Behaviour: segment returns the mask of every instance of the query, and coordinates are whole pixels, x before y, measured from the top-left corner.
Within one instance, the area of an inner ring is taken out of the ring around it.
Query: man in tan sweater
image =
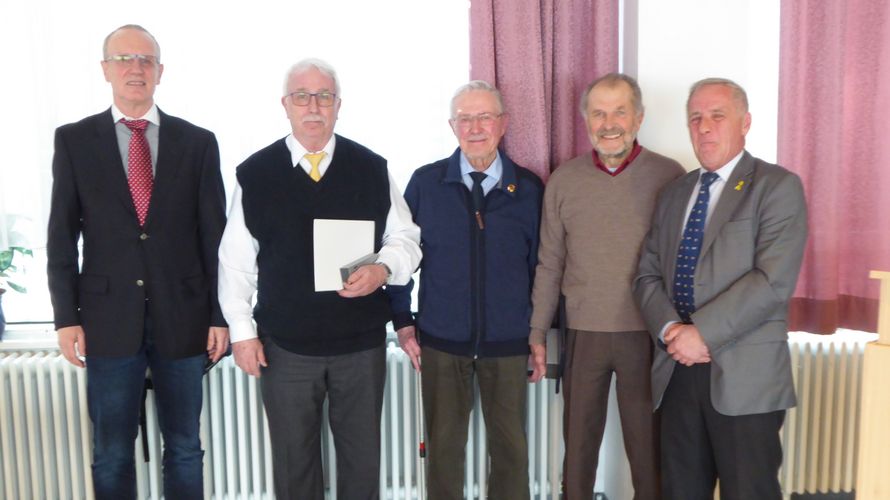
[[[564,436],[565,442],[564,485],[565,499],[573,500],[592,498],[599,451],[605,424],[609,389],[613,372],[617,377],[617,398],[636,499],[659,499],[658,451],[650,386],[651,340],[631,293],[631,284],[635,275],[642,241],[648,230],[658,193],[665,184],[685,173],[679,163],[641,147],[635,140],[644,116],[640,87],[633,78],[613,72],[596,80],[585,90],[580,105],[593,149],[561,165],[550,178],[545,191],[538,262],[532,296],[533,304],[530,344],[542,344],[556,312],[560,292],[566,299],[567,329],[564,381]]]

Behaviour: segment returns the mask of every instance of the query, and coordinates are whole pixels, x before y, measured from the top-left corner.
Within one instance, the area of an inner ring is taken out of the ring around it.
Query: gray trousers
[[[490,458],[490,471],[487,496],[490,500],[525,500],[529,499],[528,454],[526,433],[527,389],[527,355],[473,360],[469,357],[457,356],[424,346],[422,353],[423,406],[425,411],[429,443],[427,492],[429,500],[459,500],[464,498],[464,481],[465,451],[468,434],[469,416],[474,404],[474,378],[478,381],[482,410],[487,432],[487,442]]]
[[[325,396],[329,401],[329,419],[336,449],[337,485],[338,498],[346,500],[379,499],[380,441],[382,403],[385,378],[385,346],[350,354],[333,356],[303,356],[283,349],[270,340],[265,340],[265,351],[268,367],[263,369],[260,380],[263,400],[270,428],[275,496],[279,500],[324,500],[321,446],[322,412]]]

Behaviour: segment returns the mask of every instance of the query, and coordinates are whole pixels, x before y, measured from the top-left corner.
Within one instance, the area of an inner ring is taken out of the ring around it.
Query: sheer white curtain
[[[4,2],[0,8],[0,39],[2,72],[0,87],[0,212],[26,215],[32,219],[35,257],[28,265],[28,296],[5,295],[3,304],[9,321],[38,321],[51,319],[42,252],[50,191],[54,128],[106,109],[111,103],[110,88],[101,75],[101,42],[113,28],[133,22],[151,31],[160,43],[165,70],[155,100],[163,110],[214,131],[220,143],[223,173],[229,192],[233,186],[235,166],[253,152],[290,132],[280,101],[284,73],[293,62],[309,56],[326,59],[337,68],[341,81],[343,101],[337,131],[382,153],[402,188],[415,168],[449,154],[457,144],[447,125],[449,101],[454,90],[468,79],[468,2],[417,2],[413,0],[330,0],[325,2],[275,1],[230,4],[205,0],[133,4],[107,0],[72,2],[65,0],[33,0],[29,2]]]

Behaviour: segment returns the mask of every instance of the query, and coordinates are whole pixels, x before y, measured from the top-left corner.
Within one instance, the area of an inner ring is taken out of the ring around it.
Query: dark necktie
[[[678,252],[673,285],[673,299],[675,307],[683,322],[690,322],[691,315],[695,310],[694,283],[695,272],[703,238],[710,196],[709,187],[718,177],[717,173],[707,172],[701,176],[700,187],[697,198],[687,220]]]
[[[473,186],[471,190],[474,210],[479,229],[484,229],[483,217],[485,201],[482,183],[487,177],[486,173],[473,171],[469,174],[473,181]]]
[[[145,136],[145,131],[149,122],[143,119],[130,121],[122,119],[121,122],[125,124],[132,132],[129,143],[128,152],[128,183],[140,226],[144,225],[148,210],[153,184],[151,156],[148,142]]]

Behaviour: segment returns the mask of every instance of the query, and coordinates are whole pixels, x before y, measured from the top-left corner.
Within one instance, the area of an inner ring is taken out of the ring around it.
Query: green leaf
[[[27,293],[27,289],[26,288],[15,283],[11,282],[8,281],[7,283],[11,289],[15,290],[16,292],[23,293]]]
[[[19,247],[15,246],[14,247],[10,247],[10,251],[14,252],[18,251],[20,254],[28,256],[33,256],[33,253],[31,249],[23,247]]]

